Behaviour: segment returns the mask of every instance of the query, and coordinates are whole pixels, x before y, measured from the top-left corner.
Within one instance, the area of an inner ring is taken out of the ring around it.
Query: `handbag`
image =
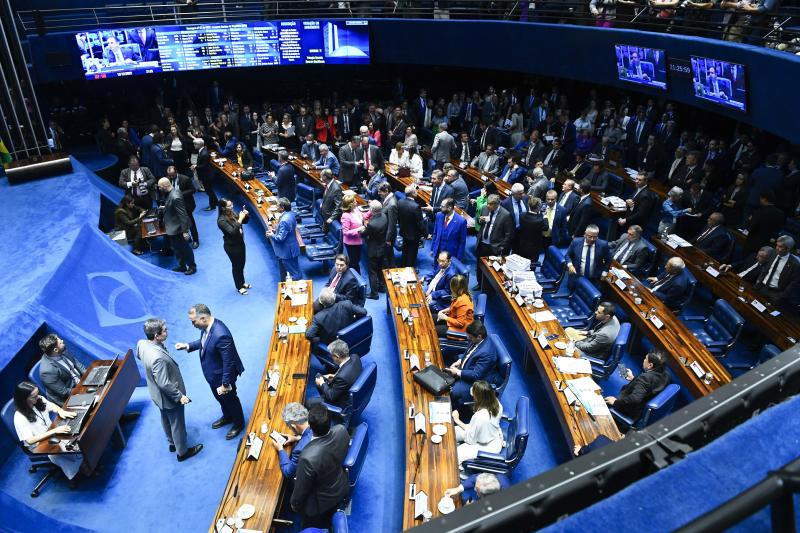
[[[450,389],[457,379],[453,376],[446,373],[438,367],[434,365],[430,365],[417,372],[413,375],[413,379],[427,391],[435,395],[440,395]]]

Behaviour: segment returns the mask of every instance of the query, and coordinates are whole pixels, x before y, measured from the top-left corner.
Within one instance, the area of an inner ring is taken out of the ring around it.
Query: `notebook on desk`
[[[92,406],[96,398],[94,393],[86,393],[82,394],[77,394],[70,397],[68,401],[67,408],[84,407],[88,407]]]

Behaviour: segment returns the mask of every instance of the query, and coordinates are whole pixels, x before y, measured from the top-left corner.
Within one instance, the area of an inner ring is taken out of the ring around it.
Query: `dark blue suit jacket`
[[[500,202],[501,207],[505,208],[511,216],[512,222],[516,223],[515,224],[515,229],[518,229],[514,216],[513,197],[509,196]],[[528,203],[528,196],[527,194],[520,200],[525,211],[519,211],[520,219],[523,212],[527,212],[529,210]]]
[[[432,238],[431,248],[435,259],[439,252],[445,250],[449,251],[452,257],[462,259],[464,254],[467,234],[467,224],[465,219],[457,213],[454,213],[452,219],[445,229],[444,224],[445,216],[440,211],[436,216]]]
[[[567,209],[559,205],[556,205],[556,213],[553,220],[553,227],[551,228],[551,236],[552,244],[558,247],[562,247],[569,243],[569,233],[567,229],[567,220],[566,220],[568,213]]]
[[[297,182],[293,166],[289,163],[286,163],[280,166],[276,174],[276,182],[278,193],[278,197],[285,197],[293,202],[295,199]]]
[[[699,242],[695,241],[695,246],[706,253],[718,261],[728,260],[725,256],[729,250],[732,237],[724,226],[718,226]],[[704,233],[705,229],[700,232],[698,237]]]
[[[579,201],[575,208],[570,215],[570,218],[567,224],[567,229],[569,234],[576,237],[582,237],[586,228],[590,223],[595,214],[595,209],[593,205],[591,196],[587,196],[583,201]]]
[[[431,295],[433,302],[432,306],[437,312],[450,306],[450,298],[451,294],[450,287],[450,280],[458,273],[455,267],[451,264],[440,279],[437,285]],[[437,263],[436,267],[433,271],[428,280],[428,284],[433,279],[440,270]],[[426,286],[425,291],[427,293],[428,286]]]
[[[679,307],[686,297],[690,288],[689,278],[684,269],[681,273],[675,276],[653,293],[663,301],[666,306],[672,309]],[[659,281],[667,275],[663,272],[658,277]]]
[[[497,354],[493,344],[489,339],[485,339],[470,356],[466,363],[462,363],[460,380],[467,383],[472,383],[479,380],[483,380],[493,385],[498,386],[502,384],[502,378],[497,371]],[[470,347],[465,353],[469,353]]]
[[[571,193],[567,199],[563,206],[566,211],[567,215],[571,214],[575,208],[578,204],[580,198],[580,194],[572,190]],[[563,197],[565,193],[561,192],[558,197],[557,202],[560,205]]]
[[[216,388],[224,384],[229,385],[235,384],[237,377],[244,372],[244,367],[238,353],[230,331],[222,321],[215,318],[208,334],[204,348],[202,348],[200,339],[189,344],[188,352],[200,350],[200,358],[203,374],[206,380],[212,388]]]
[[[309,426],[302,434],[300,440],[296,442],[290,455],[283,449],[279,450],[279,458],[281,471],[287,479],[294,479],[301,452],[311,440],[313,435]]]
[[[149,161],[151,170],[154,176],[158,179],[166,176],[166,171],[167,167],[174,164],[174,161],[169,157],[168,157],[161,144],[153,143],[150,149],[151,149]]]
[[[444,199],[449,198],[453,198],[454,194],[453,188],[447,183],[443,182],[439,189],[438,194],[435,199],[435,204],[434,201],[434,194],[437,192],[432,190],[431,195],[431,207],[433,208],[432,213],[439,213],[441,210],[441,203]]]
[[[577,271],[577,275],[586,277],[593,281],[599,279],[602,271],[607,270],[610,260],[610,250],[606,241],[599,239],[595,242],[594,261],[591,277],[585,275],[581,270],[581,259],[585,242],[584,237],[578,237],[573,240],[569,247],[566,255],[568,262],[571,262]]]
[[[279,220],[278,226],[271,240],[275,254],[278,259],[289,259],[299,257],[300,251],[296,236],[296,227],[297,227],[295,214],[291,211],[287,211],[282,214]]]
[[[352,270],[349,267],[342,276],[334,290],[336,301],[348,300],[352,302],[357,302],[358,282],[353,274]],[[331,271],[326,286],[330,286],[336,274],[335,266]]]
[[[306,332],[306,338],[315,345],[321,342],[328,343],[336,339],[338,331],[352,324],[358,318],[366,316],[367,312],[364,308],[356,305],[348,300],[338,302],[334,303],[331,307],[325,308],[314,314],[310,325]]]
[[[338,369],[332,378],[328,381],[324,381],[322,385],[317,387],[321,397],[325,402],[342,408],[348,410],[352,407],[350,397],[348,393],[350,388],[360,375],[362,371],[362,364],[360,358],[357,354],[350,354],[350,360]]]
[[[514,170],[511,170],[511,174],[509,175],[508,182],[511,185],[518,183],[523,183],[525,178],[526,173],[526,169],[521,166]],[[497,180],[502,180],[502,177],[505,176],[506,172],[509,171],[510,166],[506,164],[497,176]]]

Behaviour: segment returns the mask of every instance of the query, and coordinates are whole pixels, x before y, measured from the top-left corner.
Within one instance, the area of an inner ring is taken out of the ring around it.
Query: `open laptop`
[[[91,370],[88,376],[84,380],[82,384],[84,386],[100,386],[104,385],[108,378],[111,370],[119,357],[118,353],[112,362],[108,365],[97,366]]]

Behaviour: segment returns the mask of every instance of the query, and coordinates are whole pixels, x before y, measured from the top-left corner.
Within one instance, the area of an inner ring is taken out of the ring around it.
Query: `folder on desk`
[[[556,316],[548,310],[532,313],[531,314],[531,318],[537,322],[547,322],[557,320]]]

